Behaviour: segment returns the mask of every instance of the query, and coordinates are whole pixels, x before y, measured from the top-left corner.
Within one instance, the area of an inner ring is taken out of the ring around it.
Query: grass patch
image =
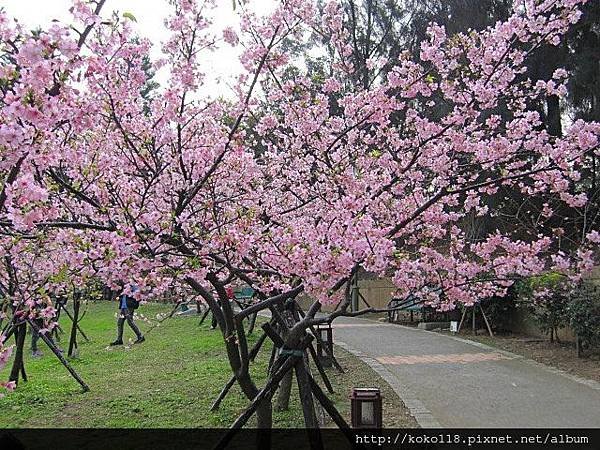
[[[228,427],[249,403],[236,384],[216,412],[210,412],[210,406],[231,375],[220,332],[209,330],[209,322],[199,326],[197,316],[175,317],[147,333],[144,344],[109,348],[108,343],[114,340],[116,332],[116,303],[98,302],[89,305],[89,311],[80,325],[92,342],[80,341],[80,357],[69,361],[91,388],[90,392],[82,393],[79,386],[40,340],[40,347],[45,354],[42,358],[32,359],[27,351],[25,363],[29,381],[20,383],[17,390],[0,400],[0,428],[42,427],[171,428]],[[372,370],[349,354],[343,354],[339,361],[351,372],[344,376],[336,375],[333,369],[328,370],[337,393],[331,397],[344,414],[348,418],[348,395],[351,383],[355,382],[359,373],[371,384],[388,386]],[[297,391],[294,384],[289,412],[274,412],[274,427],[303,427],[302,413],[297,400]],[[252,367],[258,385],[264,384],[271,345],[265,345]],[[399,399],[386,396],[386,402],[402,420],[388,425],[406,425],[410,419]],[[169,311],[170,305],[146,304],[137,311],[154,321],[157,314]],[[137,319],[143,333],[151,328],[151,322]],[[125,340],[133,340],[134,334],[125,324]],[[61,316],[61,326],[70,331],[70,322]],[[10,365],[0,372],[0,379],[7,379]],[[66,348],[68,344],[68,334],[63,334],[60,345]],[[260,328],[249,338],[252,344],[260,336]],[[30,346],[30,335],[25,346]]]

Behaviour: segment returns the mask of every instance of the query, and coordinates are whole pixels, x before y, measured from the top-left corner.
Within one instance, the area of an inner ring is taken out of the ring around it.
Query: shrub
[[[579,347],[585,346],[588,347],[600,345],[600,293],[599,289],[588,282],[582,284],[571,293],[568,309],[568,314],[571,328],[573,329],[581,343]]]
[[[568,278],[558,273],[550,272],[545,274],[528,278],[520,281],[517,287],[520,303],[526,307],[533,316],[540,327],[541,331],[548,334],[551,342],[558,338],[557,332],[559,328],[564,328],[569,322],[568,308],[571,288]]]

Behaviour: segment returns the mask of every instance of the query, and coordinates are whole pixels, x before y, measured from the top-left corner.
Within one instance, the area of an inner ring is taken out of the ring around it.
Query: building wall
[[[389,279],[365,279],[363,280],[359,280],[359,292],[363,295],[370,306],[374,308],[386,308],[395,288]],[[305,310],[312,304],[312,300],[306,294],[298,298],[301,307]],[[331,312],[336,308],[336,303],[323,305],[321,309],[324,312]],[[359,307],[362,309],[368,306],[359,298]],[[344,290],[343,286],[340,290]]]
[[[312,298],[305,294],[302,294],[297,297],[297,301],[301,308],[305,311],[309,309],[313,302]],[[326,312],[332,312],[335,307],[335,305],[323,305],[321,309],[321,311]]]
[[[367,279],[365,280],[359,280],[358,284],[360,293],[364,296],[366,300],[371,307],[381,309],[386,308],[392,297],[393,292],[397,289],[389,279]],[[366,306],[364,302],[359,299],[359,304],[361,308]]]
[[[548,338],[548,334],[541,331],[535,320],[528,312],[523,309],[516,309],[512,314],[509,322],[510,324],[510,330],[515,333],[523,334],[534,337],[544,338]],[[562,341],[575,342],[575,335],[569,326],[558,330],[558,338]]]

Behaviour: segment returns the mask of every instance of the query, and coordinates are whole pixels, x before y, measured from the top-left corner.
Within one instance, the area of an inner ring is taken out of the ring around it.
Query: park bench
[[[410,312],[410,323],[414,323],[414,314],[418,312],[421,316],[421,320],[425,322],[429,320],[438,313],[435,310],[435,309],[425,304],[426,300],[412,293],[403,298],[392,298],[388,303],[387,308],[393,310],[388,312],[388,323],[400,322],[401,312]],[[441,289],[438,287],[432,290],[438,294],[441,294]]]
[[[233,296],[230,300],[242,311],[249,307],[254,303],[255,297],[255,291],[250,287],[243,287],[238,290],[233,292]],[[248,334],[251,334],[254,328],[256,320],[257,313],[249,315],[248,319],[249,323]],[[201,325],[204,321],[211,309],[207,307],[202,316],[199,324]],[[198,304],[198,311],[200,311],[200,307]]]
[[[254,289],[250,287],[243,287],[238,291],[234,293],[234,298],[236,303],[240,308],[244,309],[252,303],[255,295]]]
[[[234,292],[234,296],[233,300],[238,306],[242,310],[243,310],[249,307],[254,303],[255,297],[255,292],[253,288],[247,286],[242,288],[238,291]],[[249,317],[249,321],[248,334],[251,334],[254,328],[257,316],[256,312]]]
[[[388,312],[388,322],[392,323],[399,322],[400,317],[402,312],[406,311],[410,313],[410,322],[414,322],[414,314],[415,312],[423,314],[424,305],[421,303],[419,298],[413,294],[409,294],[408,296],[402,299],[400,298],[393,298],[388,302],[387,309],[394,309]]]

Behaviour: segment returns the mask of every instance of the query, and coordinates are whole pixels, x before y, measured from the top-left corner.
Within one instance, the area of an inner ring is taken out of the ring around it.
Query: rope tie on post
[[[302,350],[292,349],[282,349],[284,348],[280,349],[279,354],[281,356],[292,356],[301,357],[305,354]]]

